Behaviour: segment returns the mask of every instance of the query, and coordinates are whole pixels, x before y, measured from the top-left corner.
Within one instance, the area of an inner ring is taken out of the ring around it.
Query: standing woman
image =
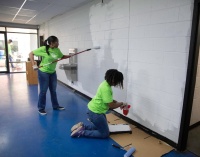
[[[12,53],[13,44],[11,39],[9,39],[8,42],[8,57],[11,64],[11,67],[14,68],[15,68],[15,67],[12,62],[13,62],[13,51]]]
[[[117,70],[115,69],[109,69],[105,74],[105,79],[99,86],[96,94],[93,98],[88,104],[88,117],[91,122],[92,122],[91,125],[87,125],[80,122],[72,127],[71,130],[71,137],[78,137],[83,136],[81,137],[100,138],[108,138],[109,136],[109,128],[107,122],[106,116],[106,112],[110,109],[114,109],[120,107],[122,107],[127,104],[122,102],[118,102],[114,100],[113,99],[113,94],[111,86],[118,86],[123,89],[123,74]]]
[[[56,110],[63,110],[66,108],[59,106],[59,104],[57,98],[56,88],[57,86],[57,77],[56,70],[55,70],[57,62],[55,62],[53,63],[43,67],[39,68],[38,72],[39,87],[40,89],[38,104],[38,112],[42,115],[46,115],[45,107],[46,105],[46,95],[48,88],[49,88],[51,96],[51,100],[53,109]],[[63,55],[59,48],[58,49],[59,44],[59,41],[57,37],[55,36],[51,36],[46,40],[44,42],[44,46],[41,47],[29,53],[29,57],[32,64],[32,66],[34,70],[38,69],[38,68],[35,62],[34,61],[34,55],[42,58],[40,65],[41,66],[45,64],[49,63],[58,59],[61,58],[65,59],[71,57],[68,55]]]

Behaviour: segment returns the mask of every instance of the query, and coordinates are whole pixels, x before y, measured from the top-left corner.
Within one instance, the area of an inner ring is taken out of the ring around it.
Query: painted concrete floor
[[[196,127],[190,130],[189,132],[187,145],[187,149],[192,152],[199,156],[200,156],[200,126]]]
[[[73,125],[78,122],[81,121],[88,123],[86,114],[87,108],[87,104],[89,100],[81,96],[59,83],[57,89],[58,100],[61,106],[65,107],[65,111],[56,111],[52,110],[49,91],[47,95],[47,103],[46,107],[47,115],[43,116],[39,115],[37,111],[38,89],[38,85],[27,85],[26,77],[26,73],[16,73],[12,74],[1,74],[0,77],[0,151],[0,157],[75,157],[111,157],[109,156],[118,157],[122,157],[127,152],[123,150],[114,148],[111,144],[118,144],[125,145],[131,142],[136,149],[134,156],[145,157],[147,156],[158,157],[172,149],[170,146],[162,145],[158,144],[158,139],[152,138],[141,138],[148,136],[138,129],[134,127],[134,134],[125,134],[122,136],[111,135],[111,138],[105,140],[84,138],[70,138],[70,130]],[[199,145],[192,141],[200,141],[198,140],[191,140],[189,145],[191,149],[200,146]],[[112,122],[112,118],[108,120]],[[117,123],[114,119],[113,123]],[[196,135],[195,131],[192,135]]]
[[[76,122],[82,121],[88,124],[86,113],[88,100],[74,93],[69,89],[61,84],[58,84],[57,91],[59,104],[67,109],[63,111],[56,111],[52,110],[49,93],[47,95],[47,103],[46,107],[47,115],[42,117],[37,111],[38,89],[37,85],[27,85],[25,73],[19,73],[15,74],[1,74],[0,77],[1,82],[0,85],[0,151],[0,157],[100,157],[104,156],[107,157],[112,156],[117,157],[121,157],[125,154],[124,150],[114,148],[111,144],[115,143],[111,138],[102,140],[101,139],[79,138],[70,138],[70,129]]]

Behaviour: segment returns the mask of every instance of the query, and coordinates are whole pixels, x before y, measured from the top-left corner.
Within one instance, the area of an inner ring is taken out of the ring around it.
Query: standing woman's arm
[[[34,60],[34,56],[33,52],[30,52],[29,55],[30,60],[32,64],[33,67],[35,64]]]
[[[34,55],[32,51],[31,53],[30,51],[29,56],[33,69],[36,70],[38,69],[37,63],[34,61]]]

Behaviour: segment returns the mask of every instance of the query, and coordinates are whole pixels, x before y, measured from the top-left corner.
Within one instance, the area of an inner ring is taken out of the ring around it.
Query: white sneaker
[[[72,132],[81,126],[83,126],[83,122],[80,122],[76,124],[71,128],[71,132]]]
[[[45,110],[43,109],[37,111],[42,115],[46,115],[47,114]]]
[[[83,126],[79,126],[78,128],[71,133],[71,137],[79,137],[83,135],[84,131],[84,127]]]

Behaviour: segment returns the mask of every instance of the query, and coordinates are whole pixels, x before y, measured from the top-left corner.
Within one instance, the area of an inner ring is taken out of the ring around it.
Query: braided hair
[[[55,36],[49,36],[44,42],[44,46],[46,46],[46,51],[48,55],[50,55],[48,50],[50,46],[49,46],[51,43],[58,42],[58,38]]]
[[[123,79],[123,74],[117,70],[115,69],[109,69],[105,74],[105,79],[108,83],[109,85],[114,86],[118,86],[123,89],[123,81],[124,77]]]

